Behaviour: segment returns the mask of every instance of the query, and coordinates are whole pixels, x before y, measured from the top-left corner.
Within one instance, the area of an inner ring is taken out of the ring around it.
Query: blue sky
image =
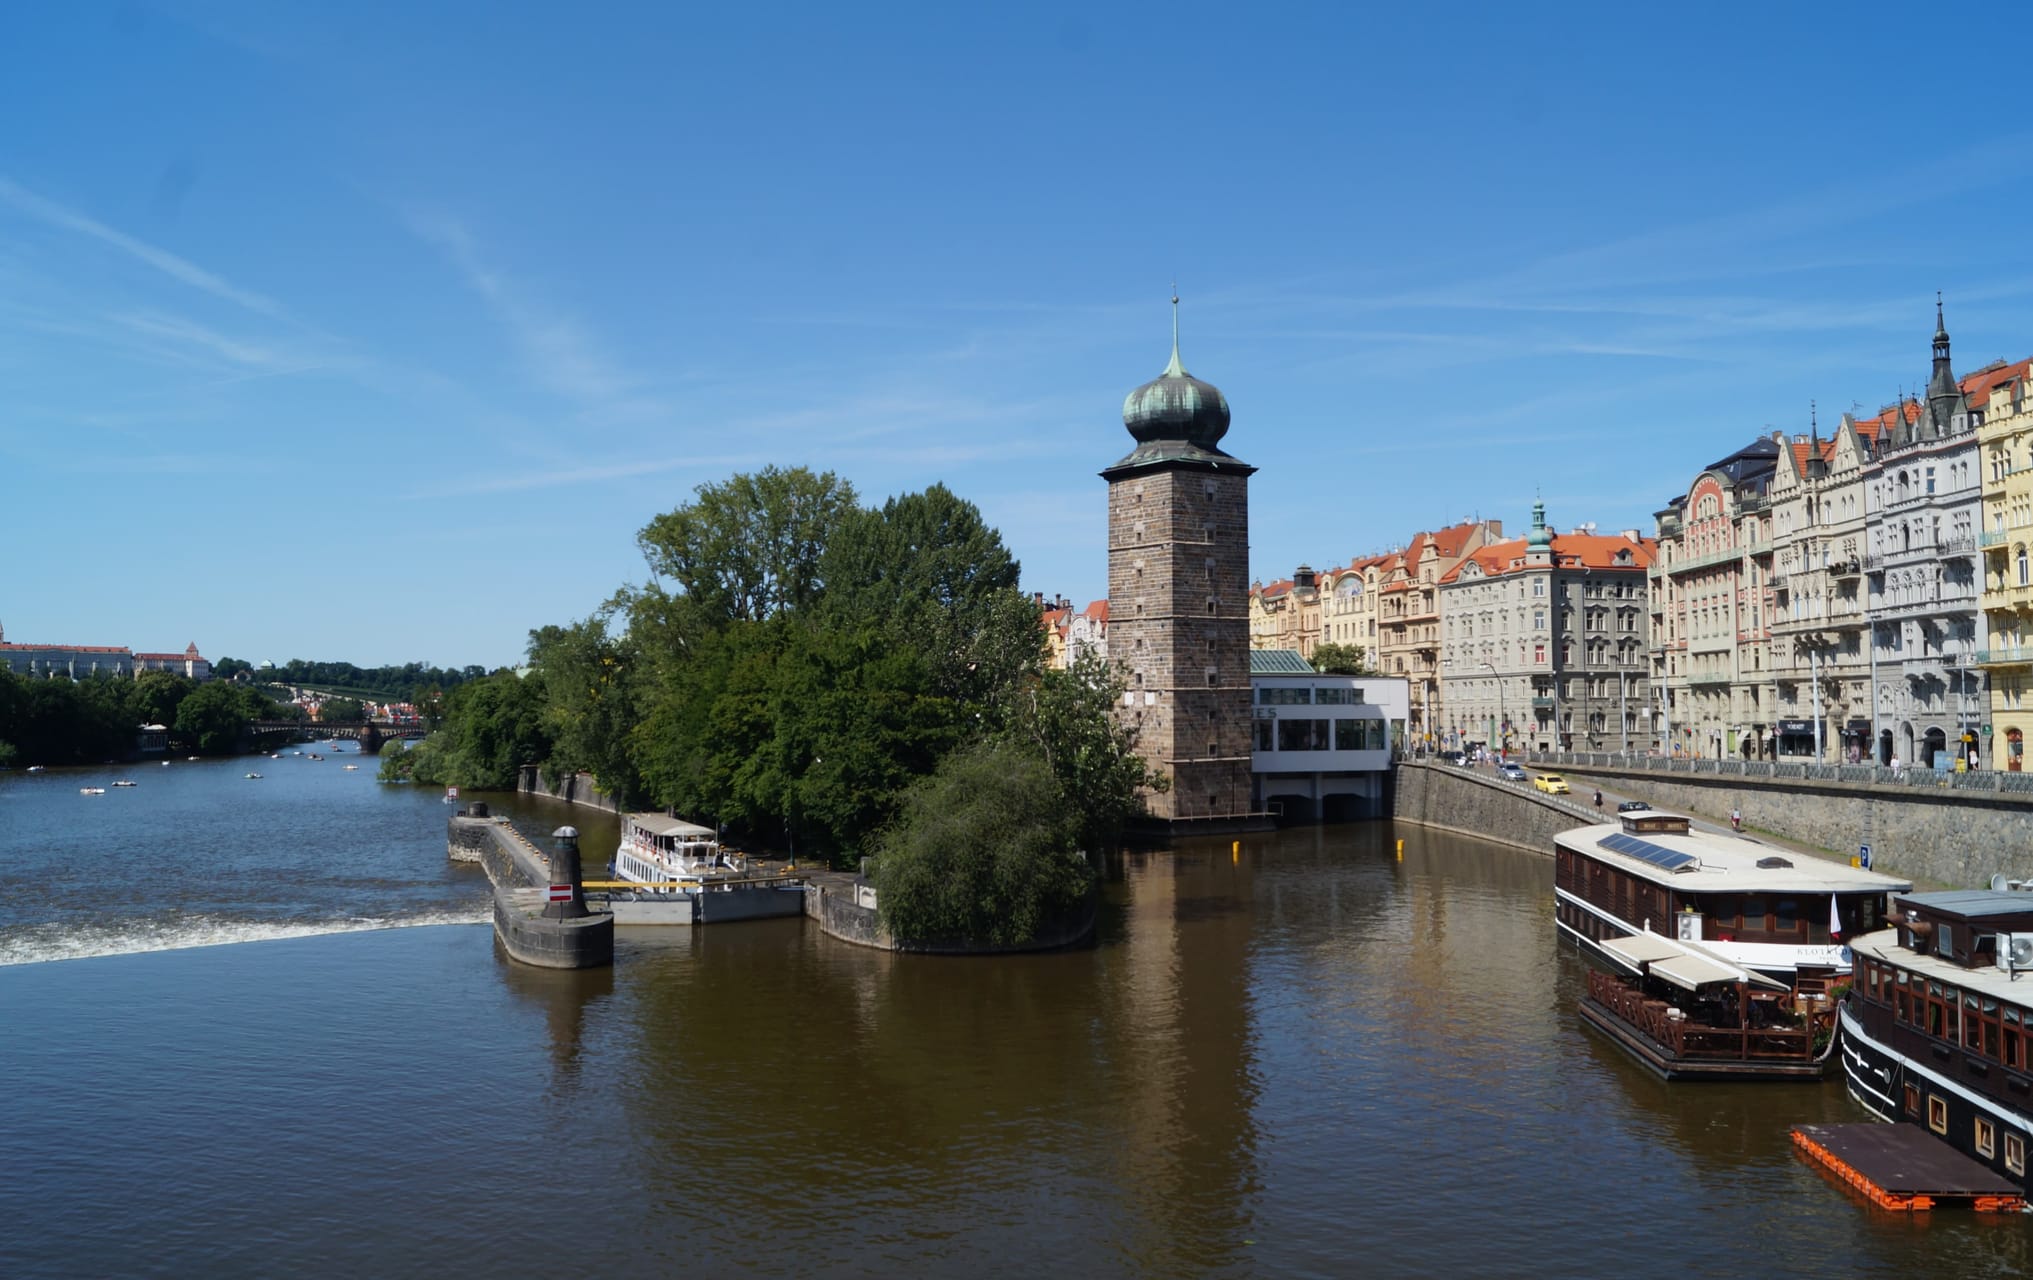
[[[582,617],[643,570],[633,533],[703,483],[771,462],[836,469],[871,500],[941,481],[978,503],[1023,562],[1027,587],[1089,600],[1105,588],[1103,467],[1127,451],[1120,400],[1166,362],[1170,281],[1180,281],[1184,362],[1230,397],[1230,450],[1254,465],[1252,571],[1267,579],[1389,547],[1417,529],[1480,513],[1521,526],[1538,491],[1557,525],[1639,526],[1701,466],[1765,431],[1880,403],[1925,379],[1934,290],[1946,292],[1959,370],[2033,351],[2033,168],[2023,161],[2033,122],[2010,65],[2016,11],[1850,5],[1832,19],[1800,6],[961,6],[120,3],[0,7],[0,624],[10,640],[203,649],[210,657],[512,663],[532,626]]]

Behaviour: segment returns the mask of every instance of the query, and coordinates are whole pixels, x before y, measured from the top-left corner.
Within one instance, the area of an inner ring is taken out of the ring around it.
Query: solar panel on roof
[[[1666,848],[1624,833],[1614,833],[1602,839],[1601,846],[1670,871],[1677,871],[1699,862],[1694,855]]]

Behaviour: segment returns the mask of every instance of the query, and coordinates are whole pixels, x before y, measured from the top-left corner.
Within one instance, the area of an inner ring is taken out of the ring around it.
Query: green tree
[[[874,630],[892,643],[918,651],[939,694],[988,707],[1040,663],[1041,641],[1036,605],[1017,590],[1019,565],[975,506],[937,483],[925,491],[892,498],[879,510],[856,511],[842,520],[819,565],[826,588],[823,615],[831,626]]]
[[[243,673],[252,672],[253,666],[249,661],[228,657],[223,657],[212,664],[212,674],[216,679],[229,680]]]
[[[165,671],[147,671],[136,677],[126,694],[127,715],[134,725],[149,724],[169,725],[173,723],[179,705],[195,687],[194,682],[177,673]]]
[[[1326,674],[1365,676],[1378,674],[1368,662],[1366,650],[1360,645],[1340,643],[1325,643],[1317,646],[1310,661],[1316,671]]]
[[[323,701],[319,709],[319,721],[327,723],[351,723],[363,720],[366,715],[365,706],[360,700],[346,697],[330,697]]]
[[[553,745],[547,771],[553,778],[581,770],[592,773],[601,789],[612,796],[630,797],[641,793],[639,776],[629,749],[629,737],[639,718],[637,649],[630,635],[610,636],[606,611],[568,627],[546,626],[531,633],[529,655],[544,697],[543,731]]]
[[[1147,766],[1134,750],[1135,734],[1112,713],[1126,686],[1113,669],[1090,653],[1084,653],[1069,670],[1048,670],[1027,686],[1007,736],[1022,749],[1044,762],[1058,782],[1069,810],[1074,814],[1079,847],[1095,854],[1115,847],[1127,823],[1143,810],[1143,790],[1169,790],[1169,778]]]
[[[907,790],[898,816],[881,838],[875,872],[880,920],[893,936],[905,942],[1010,946],[1031,942],[1047,924],[1075,907],[1094,884],[1093,870],[1077,850],[1076,828],[1052,771],[1038,758],[1008,743],[983,743],[951,753],[933,774]]]
[[[757,621],[804,607],[817,598],[822,586],[818,572],[819,560],[837,522],[856,508],[853,487],[832,473],[770,466],[757,473],[736,475],[724,483],[698,486],[696,501],[653,519],[638,535],[638,543],[653,573],[669,580],[715,618]]]
[[[199,685],[179,705],[173,727],[178,737],[202,754],[226,754],[237,748],[251,721],[262,718],[271,704],[266,697],[250,687],[222,681],[213,681]]]

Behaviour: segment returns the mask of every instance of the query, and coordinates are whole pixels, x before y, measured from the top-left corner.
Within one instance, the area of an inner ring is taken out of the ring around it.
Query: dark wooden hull
[[[1970,1087],[1931,1052],[1915,1056],[1888,1042],[1895,1038],[1846,1007],[1841,1011],[1842,1042],[1840,1055],[1847,1093],[1860,1105],[1882,1120],[1913,1125],[2021,1188],[2033,1191],[2033,1179],[2006,1166],[2002,1137],[2008,1133],[2026,1134],[2033,1129],[2033,1104],[2016,1104],[1987,1096]],[[1992,1122],[1998,1139],[1989,1155],[1975,1149],[1975,1120],[1980,1117]],[[1938,1099],[1945,1108],[1944,1133],[1932,1133],[1926,1122],[1925,1104]],[[1919,1117],[1909,1112],[1906,1103],[1909,1085],[1924,1109]],[[1944,1048],[1942,1059],[1952,1055]]]
[[[1821,1080],[1829,1067],[1827,1062],[1716,1058],[1711,1057],[1691,1058],[1675,1055],[1671,1050],[1622,1019],[1600,1001],[1585,997],[1578,1008],[1583,1022],[1602,1033],[1666,1080],[1746,1081],[1765,1080]]]

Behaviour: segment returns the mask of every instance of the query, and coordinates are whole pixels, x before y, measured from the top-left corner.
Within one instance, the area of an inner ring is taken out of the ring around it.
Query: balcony
[[[2033,649],[2000,649],[1996,650],[1984,649],[1975,652],[1975,665],[1988,668],[2007,668],[2033,665]]]
[[[1735,563],[1740,561],[1745,549],[1741,547],[1731,547],[1695,556],[1685,557],[1665,566],[1666,572],[1673,574],[1683,573],[1727,563]]]
[[[1536,696],[1531,699],[1531,705],[1534,710],[1554,710],[1556,703],[1556,699],[1549,696]]]
[[[1732,676],[1726,672],[1706,672],[1690,674],[1685,677],[1685,683],[1691,687],[1718,687],[1727,686],[1732,683]]]
[[[1983,548],[2000,547],[2004,546],[2008,540],[2009,534],[2007,530],[1992,530],[1983,532],[1978,541]]]

